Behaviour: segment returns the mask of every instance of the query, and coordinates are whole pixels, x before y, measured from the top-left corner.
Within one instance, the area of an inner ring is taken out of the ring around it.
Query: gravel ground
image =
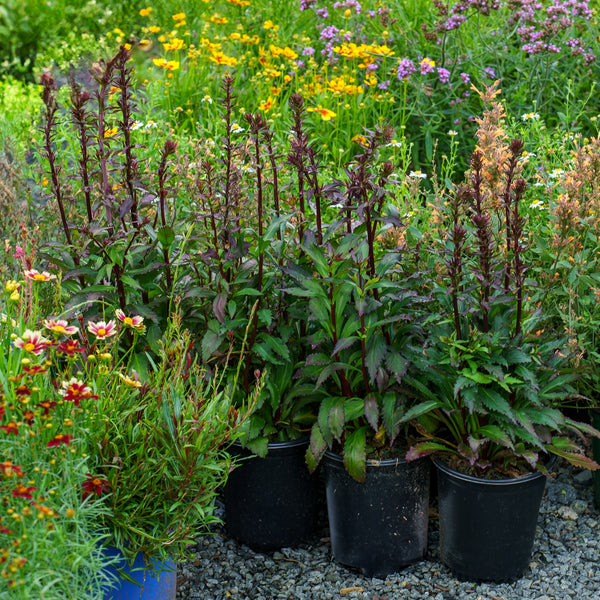
[[[562,465],[554,479],[548,482],[540,512],[533,554],[529,570],[523,579],[511,584],[476,584],[457,581],[439,561],[438,544],[438,524],[433,509],[430,516],[428,553],[426,559],[384,579],[367,578],[336,563],[332,558],[326,523],[323,518],[316,537],[300,547],[266,554],[257,553],[227,537],[224,529],[217,527],[214,535],[201,536],[192,550],[193,559],[179,567],[177,600],[318,600],[356,598],[367,600],[420,600],[427,598],[438,600],[600,600],[599,526],[600,516],[594,505],[591,474]]]

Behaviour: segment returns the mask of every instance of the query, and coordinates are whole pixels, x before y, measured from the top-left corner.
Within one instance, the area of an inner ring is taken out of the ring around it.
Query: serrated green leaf
[[[486,438],[494,442],[510,449],[514,449],[513,443],[509,435],[499,427],[495,425],[486,425],[478,429],[478,433],[482,438]]]
[[[323,455],[327,448],[327,444],[326,444],[320,429],[317,423],[312,426],[309,446],[306,452],[305,458],[308,468],[311,473],[315,471]]]
[[[367,427],[364,426],[349,434],[346,439],[343,452],[343,459],[344,465],[349,474],[358,482],[364,483],[366,476],[366,441]]]
[[[370,336],[366,345],[366,364],[369,375],[371,381],[375,381],[378,370],[386,354],[387,348],[387,344],[385,339],[382,334],[381,336]]]
[[[375,395],[371,393],[372,394],[368,394],[364,402],[364,414],[367,421],[371,426],[376,433],[379,428],[379,406]]]
[[[341,438],[344,431],[346,421],[343,400],[342,398],[330,407],[327,418],[327,426],[333,437],[339,442],[341,442]]]
[[[157,233],[157,238],[164,248],[169,248],[175,239],[175,234],[174,229],[168,226],[160,227]]]
[[[499,413],[507,417],[512,421],[515,421],[515,417],[509,402],[502,395],[495,391],[487,388],[480,388],[478,391],[483,404],[489,411]]]

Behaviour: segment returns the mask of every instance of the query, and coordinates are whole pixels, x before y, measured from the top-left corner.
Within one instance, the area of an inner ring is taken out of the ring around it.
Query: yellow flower
[[[235,57],[230,57],[226,55],[221,52],[213,52],[209,58],[210,60],[218,64],[233,66],[237,65],[238,61]]]
[[[307,108],[307,112],[318,112],[320,115],[323,121],[328,121],[334,118],[337,114],[329,109],[325,108],[320,105],[316,108],[311,107]]]
[[[153,63],[157,66],[163,68],[165,67],[167,63],[166,59],[162,58],[157,58],[159,59],[153,59]]]
[[[182,13],[179,13],[172,15],[172,19],[175,21],[183,21],[186,17],[185,13],[181,12]]]
[[[181,39],[177,38],[173,38],[171,41],[163,44],[165,51],[176,51],[182,49],[184,46],[184,41]]]
[[[225,24],[229,22],[229,20],[225,17],[223,17],[217,14],[210,16],[210,21],[217,24]]]
[[[145,17],[149,16],[153,9],[151,7],[147,7],[140,10],[139,13],[140,16]]]
[[[134,377],[130,377],[121,373],[118,373],[118,375],[125,384],[131,387],[140,388],[142,385],[141,381],[139,380],[139,376],[137,376],[137,379],[135,378],[137,374],[134,374]]]
[[[117,135],[118,131],[118,127],[114,126],[116,127],[109,128],[104,131],[104,138],[109,138],[114,136]]]
[[[260,103],[259,107],[259,111],[260,110],[264,112],[267,112],[272,109],[274,105],[274,101],[272,97],[270,95],[267,100]]]
[[[150,26],[148,29],[150,33],[157,33],[160,31],[160,27],[156,26],[152,25],[154,26]]]
[[[170,71],[172,71],[176,70],[180,68],[180,63],[179,61],[171,60],[166,63],[165,68]]]
[[[279,30],[279,26],[274,24],[271,20],[266,20],[263,25],[263,28],[267,30],[271,29],[275,32],[277,32]]]
[[[5,287],[5,291],[10,292],[12,292],[18,289],[20,285],[16,280],[8,280],[6,283]]]
[[[369,143],[366,137],[360,134],[358,134],[353,137],[352,136],[352,141],[366,148],[370,147],[369,146]]]

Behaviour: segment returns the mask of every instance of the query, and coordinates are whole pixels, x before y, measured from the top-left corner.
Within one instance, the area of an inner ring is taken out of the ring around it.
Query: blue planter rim
[[[537,471],[515,478],[490,479],[478,477],[462,473],[451,468],[444,462],[438,458],[434,458],[433,461],[436,468],[452,478],[460,480],[464,482],[477,485],[502,487],[517,486],[545,477],[545,475],[539,471]]]

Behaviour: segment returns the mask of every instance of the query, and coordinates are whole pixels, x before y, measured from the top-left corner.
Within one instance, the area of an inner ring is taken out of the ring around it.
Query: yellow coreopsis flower
[[[267,100],[260,103],[259,107],[259,111],[260,110],[264,112],[267,112],[272,109],[274,105],[274,101],[272,97],[270,95]]]
[[[140,10],[139,13],[140,16],[145,17],[149,16],[153,9],[151,7],[147,7]]]
[[[275,32],[277,32],[279,30],[279,26],[274,24],[271,20],[266,20],[263,25],[263,28],[267,30],[271,29]]]
[[[118,131],[118,127],[114,126],[116,127],[109,128],[104,131],[104,138],[109,138],[114,136],[117,135]]]
[[[163,48],[164,46],[165,51],[176,51],[182,49],[185,45],[183,40],[178,38],[174,38],[169,42],[163,43]]]
[[[179,13],[172,15],[172,19],[175,21],[183,21],[186,17],[185,13],[181,12],[182,13]]]
[[[317,108],[311,107],[307,108],[307,112],[318,112],[320,115],[323,121],[328,121],[332,119],[337,116],[337,113],[321,106],[319,104]]]

